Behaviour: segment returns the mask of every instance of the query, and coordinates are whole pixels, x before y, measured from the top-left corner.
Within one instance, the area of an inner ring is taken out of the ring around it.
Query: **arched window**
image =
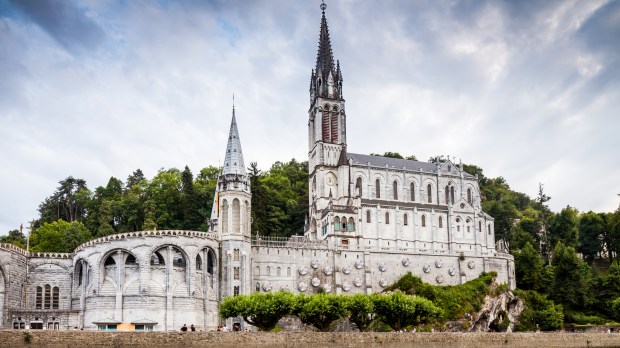
[[[233,211],[232,218],[232,233],[242,233],[241,229],[240,231],[241,221],[240,203],[239,199],[235,198],[233,201],[232,208],[232,213]]]
[[[443,227],[443,220],[441,216],[439,216],[438,221],[438,227],[441,228]]]
[[[340,229],[340,217],[335,217],[334,222],[334,229],[335,231],[339,231]]]
[[[380,198],[380,179],[376,179],[375,186],[376,186],[375,188],[376,194],[376,198]]]
[[[454,204],[455,200],[454,186],[451,186],[450,190],[451,192],[451,203]]]
[[[210,249],[208,249],[207,254],[207,273],[211,274],[212,275],[214,271],[215,257],[215,256],[214,252]]]
[[[488,228],[488,235],[491,235],[491,226],[489,223]]]
[[[257,281],[255,288],[255,292],[260,292],[260,285]]]
[[[428,184],[427,187],[427,193],[428,203],[432,203],[432,188],[431,184]]]
[[[228,206],[229,208],[228,202],[225,198],[222,203],[221,218],[222,233],[228,233]]]
[[[57,287],[53,287],[52,292],[52,309],[59,309],[59,288]]]
[[[116,263],[112,255],[109,255],[104,263],[104,266],[111,266],[116,265]]]
[[[415,201],[415,185],[416,184],[412,183],[410,185],[410,197],[411,201]]]
[[[44,288],[44,309],[50,309],[51,305],[51,286],[48,284],[46,284]]]
[[[343,216],[341,219],[341,230],[343,231],[347,231],[348,227],[347,229],[347,218]]]
[[[291,268],[289,267],[287,267],[287,276],[291,276]]]
[[[449,186],[446,186],[445,189],[445,200],[446,204],[449,204]]]
[[[270,266],[267,266],[266,271],[267,274],[265,275],[270,276],[271,275],[270,270]]]
[[[389,220],[389,213],[386,212],[385,215],[385,224],[389,224],[390,223]]]
[[[468,233],[471,232],[470,227],[471,220],[468,218],[466,221],[466,228]]]
[[[403,225],[407,226],[408,224],[408,215],[405,213],[403,216]]]
[[[260,268],[259,266],[255,266],[255,275],[258,276],[260,275]]]
[[[362,195],[362,178],[360,177],[359,176],[356,180],[356,186],[355,186],[358,191],[360,198]]]
[[[42,287],[38,286],[37,285],[36,291],[35,304],[35,308],[38,309],[42,309],[43,295],[43,291]]]
[[[347,229],[347,231],[351,232],[355,231],[355,227],[354,220],[351,216],[348,220]]]
[[[173,258],[173,266],[178,267],[186,267],[187,263],[183,254],[181,251],[175,248],[173,248],[173,253],[174,251]]]
[[[366,221],[367,223],[371,223],[371,214],[370,210],[367,210],[366,213]]]
[[[196,258],[196,270],[202,270],[202,260],[200,255],[197,255]]]
[[[239,249],[234,249],[233,252],[233,261],[239,261],[240,257],[240,254]]]
[[[240,268],[238,267],[234,267],[233,272],[234,270],[234,280],[239,280],[240,278]]]
[[[280,276],[281,276],[281,267],[277,267],[277,274],[275,275]]]
[[[393,184],[393,198],[394,200],[398,200],[398,185],[397,181],[394,181]]]
[[[481,221],[479,221],[478,231],[481,232],[482,228],[481,230]]]
[[[156,251],[152,254],[150,264],[152,265],[156,265],[161,266],[165,265],[165,261],[163,257],[159,251]]]
[[[467,191],[467,200],[469,204],[472,204],[472,193],[471,188],[468,188]]]
[[[421,218],[421,225],[422,227],[426,227],[426,219],[425,215],[422,215]]]

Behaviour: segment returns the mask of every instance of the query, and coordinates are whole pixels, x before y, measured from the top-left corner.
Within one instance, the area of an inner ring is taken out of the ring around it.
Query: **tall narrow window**
[[[385,215],[385,224],[389,224],[390,223],[389,220],[389,213],[386,212]]]
[[[438,227],[441,228],[443,227],[443,220],[441,216],[439,216],[438,221]]]
[[[367,210],[366,213],[366,221],[367,223],[371,223],[371,214],[370,210]]]
[[[472,204],[472,193],[471,188],[468,188],[467,191],[467,200],[469,204]]]
[[[356,190],[358,190],[358,193],[361,198],[362,194],[362,178],[360,177],[359,176],[356,180]]]
[[[270,276],[271,274],[270,270],[270,266],[267,266],[266,270],[267,276]]]
[[[445,189],[445,200],[446,204],[449,204],[449,186],[446,186]]]
[[[394,181],[393,184],[393,198],[394,200],[398,200],[398,185],[397,181]]]
[[[337,143],[339,134],[338,133],[338,124],[339,126],[338,117],[339,113],[338,112],[338,107],[334,106],[333,110],[331,113],[331,142],[333,143]]]
[[[427,187],[427,193],[428,203],[432,203],[432,188],[431,184],[428,184]]]
[[[44,288],[45,293],[44,294],[44,309],[50,309],[51,305],[51,287],[48,283]]]
[[[412,183],[410,185],[410,193],[411,201],[415,201],[415,185],[416,184]]]
[[[334,229],[335,231],[339,231],[340,229],[340,219],[339,217],[335,217],[334,222]]]
[[[239,267],[234,267],[234,280],[239,280],[240,278],[240,271]]]
[[[42,287],[38,286],[37,286],[36,290],[35,307],[37,309],[42,309],[42,305],[43,291]]]
[[[281,267],[277,267],[277,274],[275,275],[280,276],[281,276]]]
[[[380,180],[378,179],[376,179],[375,188],[376,194],[376,198],[380,198]]]
[[[341,219],[341,230],[343,231],[347,231],[348,227],[347,229],[347,218],[343,216]]]
[[[59,288],[57,287],[53,287],[52,292],[52,309],[58,309],[59,307]]]
[[[255,292],[260,292],[260,283],[257,282],[255,288]]]
[[[196,259],[196,270],[202,270],[202,260],[199,254],[198,256],[197,254]]]
[[[240,291],[240,287],[238,286],[234,286],[233,291],[233,295],[235,296],[239,295]]]
[[[355,231],[355,225],[354,220],[351,216],[348,220],[347,227],[347,231],[351,232]]]
[[[425,215],[422,215],[421,218],[421,225],[422,227],[426,227],[426,219]]]
[[[488,228],[488,235],[491,235],[491,226],[489,223]]]
[[[454,186],[451,186],[450,190],[451,192],[451,203],[454,204],[455,200]]]
[[[291,276],[291,268],[289,267],[287,267],[287,276]]]
[[[325,105],[323,109],[322,126],[322,135],[323,141],[329,142],[330,140],[330,124],[329,105]]]
[[[479,221],[478,231],[481,232],[482,230],[481,225],[481,221]]]
[[[240,257],[239,249],[234,249],[233,254],[233,261],[239,261]]]
[[[405,213],[403,217],[403,225],[407,226],[408,224],[408,215]]]
[[[258,276],[260,275],[260,268],[261,267],[257,266],[255,268],[255,275]]]

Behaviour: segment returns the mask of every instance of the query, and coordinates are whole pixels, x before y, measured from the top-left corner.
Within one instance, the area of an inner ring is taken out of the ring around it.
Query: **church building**
[[[305,230],[289,238],[251,235],[251,187],[244,161],[234,105],[222,171],[218,179],[209,231],[156,230],[121,233],[95,239],[79,246],[71,253],[33,253],[9,244],[0,244],[0,329],[14,329],[140,331],[171,331],[193,323],[198,330],[214,330],[220,325],[245,327],[241,319],[219,318],[218,303],[228,296],[280,290],[309,294],[321,291],[339,294],[376,293],[408,272],[433,285],[456,285],[474,279],[484,272],[497,272],[499,281],[515,289],[514,260],[495,239],[493,218],[482,211],[478,179],[464,171],[462,165],[451,162],[431,163],[358,154],[349,151],[347,144],[346,118],[342,71],[338,61],[334,61],[323,3],[316,66],[310,73],[310,102],[308,113],[309,212]]]

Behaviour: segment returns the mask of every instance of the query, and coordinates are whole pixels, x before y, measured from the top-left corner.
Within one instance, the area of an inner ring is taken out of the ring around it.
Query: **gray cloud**
[[[246,162],[255,161],[265,170],[276,160],[305,159],[309,74],[315,63],[320,18],[319,1],[232,1],[106,2],[78,0],[71,2],[9,2],[0,12],[0,92],[0,124],[0,207],[0,234],[36,216],[37,205],[54,190],[58,181],[70,175],[86,179],[91,188],[105,184],[111,175],[123,179],[138,167],[150,178],[161,168],[189,166],[193,171],[222,162],[231,113],[232,93],[236,95],[237,118]],[[350,0],[328,3],[327,14],[335,57],[341,61],[347,110],[349,151],[362,153],[395,151],[425,160],[440,153],[482,166],[488,176],[504,176],[514,189],[535,196],[539,181],[545,183],[554,210],[570,204],[582,210],[609,211],[617,207],[620,189],[618,164],[620,91],[617,72],[618,2],[593,1],[497,2],[461,1],[420,2],[399,0],[362,2]],[[74,54],[96,48],[98,54]]]
[[[75,4],[69,1],[55,0],[7,0],[14,6],[19,9],[28,16],[51,36],[55,40],[65,48],[74,53],[76,52],[83,53],[95,49],[102,43],[105,38],[104,31]]]

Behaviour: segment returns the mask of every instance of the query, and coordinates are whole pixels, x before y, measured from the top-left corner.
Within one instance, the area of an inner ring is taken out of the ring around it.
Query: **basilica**
[[[345,106],[341,65],[333,57],[327,21],[323,3],[316,64],[310,75],[310,104],[308,110],[309,209],[305,230],[290,238],[261,237],[251,233],[251,194],[250,181],[246,171],[234,106],[222,171],[219,177],[208,231],[159,230],[122,233],[99,238],[80,245],[71,253],[33,253],[9,244],[0,244],[0,328],[10,329],[160,331],[176,330],[184,324],[194,324],[198,330],[213,330],[222,325],[247,325],[240,319],[218,317],[218,303],[224,298],[241,294],[282,290],[298,293],[326,292],[340,294],[375,293],[409,272],[434,285],[456,285],[474,279],[484,272],[495,271],[499,282],[515,289],[514,258],[506,252],[502,241],[495,241],[493,218],[482,211],[478,178],[465,172],[462,165],[451,162],[431,163],[358,154],[348,150]]]

